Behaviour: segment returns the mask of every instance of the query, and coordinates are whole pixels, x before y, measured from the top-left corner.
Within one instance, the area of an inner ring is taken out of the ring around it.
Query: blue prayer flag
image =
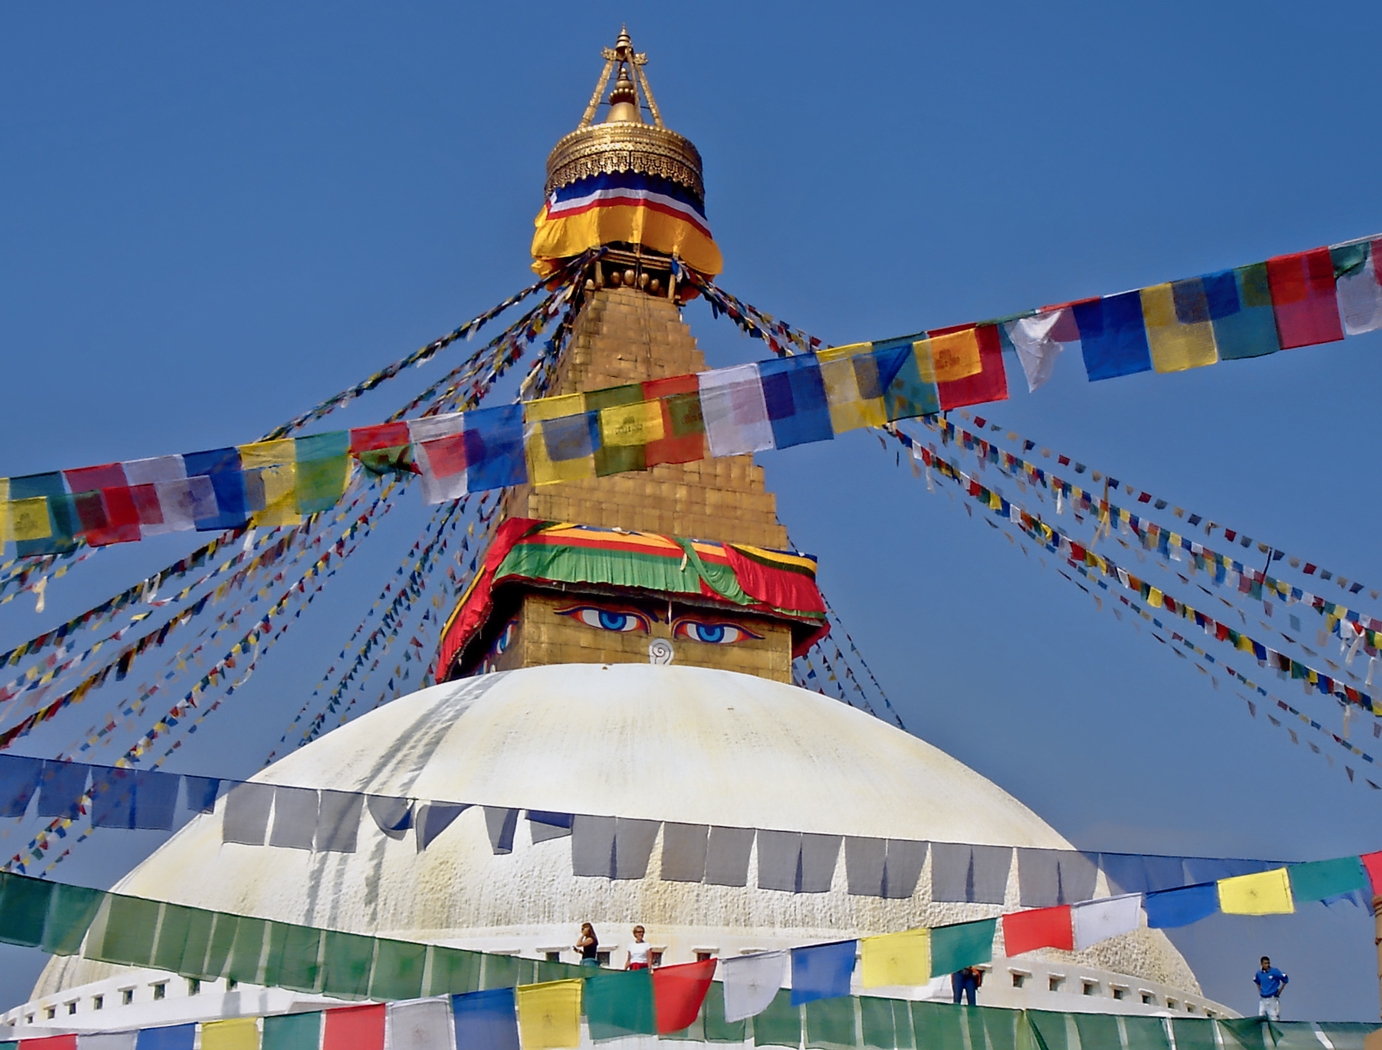
[[[193,812],[210,813],[214,811],[214,807],[220,784],[220,779],[188,775],[183,775],[183,781],[185,785],[186,807]]]
[[[473,492],[525,483],[528,479],[523,433],[523,405],[519,403],[467,412],[463,415],[467,490]]]
[[[857,952],[857,940],[850,940],[791,949],[791,968],[792,976],[791,1005],[800,1005],[814,1000],[846,996],[850,995],[850,983]]]
[[[92,820],[94,826],[130,829],[172,830],[180,776],[157,771],[94,767],[93,773],[92,796]]]
[[[235,446],[183,455],[187,477],[207,476],[211,483],[219,512],[212,516],[197,518],[195,523],[197,531],[217,531],[234,528],[247,523],[249,515],[249,503],[246,492],[239,451]]]
[[[467,1050],[520,1050],[514,988],[506,987],[452,996],[452,1007],[455,1023],[456,1045]]]
[[[197,1025],[193,1022],[179,1025],[142,1029],[138,1033],[135,1050],[193,1050]]]
[[[1151,370],[1153,366],[1145,326],[1140,291],[1132,291],[1075,304],[1073,311],[1080,335],[1083,355],[1089,380],[1096,381]]]
[[[780,449],[811,442],[834,439],[834,431],[831,423],[827,398],[819,364],[812,354],[759,362],[759,370],[767,410],[773,433],[775,447]]]
[[[0,817],[23,817],[30,801],[38,786],[43,763],[41,759],[0,753]]]
[[[78,815],[78,805],[86,789],[88,771],[89,767],[85,764],[52,760],[43,762],[40,791],[37,810],[39,817],[69,817],[75,819]]]
[[[1188,925],[1216,913],[1219,909],[1217,883],[1197,885],[1147,894],[1142,901],[1149,928],[1168,928]]]
[[[1218,353],[1221,360],[1244,359],[1270,354],[1279,350],[1279,338],[1270,293],[1266,264],[1260,263],[1206,275],[1200,279],[1204,288]]]

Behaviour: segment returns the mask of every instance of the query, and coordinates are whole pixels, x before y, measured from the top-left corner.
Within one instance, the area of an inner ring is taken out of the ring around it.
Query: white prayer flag
[[[386,1034],[386,1050],[450,1050],[455,1045],[452,1037],[449,996],[388,1004]]]
[[[726,1022],[739,1021],[758,1014],[767,1009],[785,980],[789,959],[787,951],[771,951],[720,959],[720,967],[723,978],[725,1017]]]
[[[1074,944],[1075,950],[1081,950],[1101,941],[1138,929],[1141,921],[1142,894],[1125,895],[1071,906]]]
[[[1349,335],[1356,335],[1382,328],[1382,287],[1379,283],[1374,252],[1379,242],[1373,242],[1362,267],[1339,276],[1336,283],[1336,294],[1345,332]]]
[[[467,491],[467,474],[464,449],[464,413],[455,412],[433,417],[411,420],[408,424],[410,437],[417,451],[416,462],[422,473],[424,503],[433,504],[461,498]]]
[[[1056,361],[1064,346],[1053,337],[1053,331],[1066,311],[1062,309],[1020,319],[1006,324],[1006,331],[1014,347],[1027,379],[1030,391],[1034,391],[1047,382],[1051,376]]]
[[[743,454],[775,448],[771,422],[768,413],[760,374],[756,363],[699,373],[698,383],[705,429],[712,455],[716,457]]]

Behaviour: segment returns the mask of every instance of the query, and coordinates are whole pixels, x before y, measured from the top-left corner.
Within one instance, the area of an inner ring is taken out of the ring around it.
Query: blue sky
[[[695,140],[705,159],[709,216],[726,259],[725,288],[833,343],[880,338],[1216,270],[1379,231],[1374,85],[1381,10],[1365,3],[945,5],[266,5],[10,8],[0,17],[0,362],[0,475],[242,443],[482,310],[528,282],[527,248],[548,149],[577,122],[599,70],[599,52],[627,19],[668,124]],[[1018,550],[943,494],[932,495],[866,433],[762,457],[795,543],[820,556],[822,584],[910,728],[1011,790],[1082,848],[1313,859],[1378,849],[1381,798],[1287,736]],[[1063,360],[1050,386],[983,411],[1009,429],[1350,577],[1382,585],[1376,546],[1377,333],[1344,342],[1181,374],[1086,383],[1079,361]],[[1210,996],[1250,1010],[1255,959],[1267,952],[1293,975],[1286,1015],[1371,1020],[1379,1009],[1369,915],[1311,905],[1290,919],[1210,921],[1176,935]],[[254,680],[181,754],[179,769],[251,773],[424,520],[414,494]],[[45,615],[18,601],[0,609],[0,639],[16,642],[191,547],[176,537],[105,555],[52,591]],[[109,884],[156,841],[100,836],[59,870],[60,878]],[[695,305],[686,313],[713,366],[764,357],[764,350]],[[0,1000],[22,1000],[42,959],[9,951]],[[375,421],[406,399],[402,388],[363,402],[347,422]],[[1284,684],[1280,695],[1328,722],[1336,712]]]

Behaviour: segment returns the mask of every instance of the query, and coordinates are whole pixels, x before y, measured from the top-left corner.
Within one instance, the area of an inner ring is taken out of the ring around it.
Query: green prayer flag
[[[213,923],[207,946],[206,956],[203,966],[205,979],[218,979],[226,974],[239,922],[235,916],[224,913],[213,913]]]
[[[536,960],[535,975],[531,980],[535,983],[542,983],[570,979],[582,979],[588,976],[590,972],[589,968],[583,968],[577,964],[564,963],[559,961]],[[520,969],[526,967],[531,960],[520,960]],[[529,983],[528,979],[523,979],[518,983]]]
[[[349,477],[349,431],[339,431],[295,439],[295,476],[298,510],[304,514],[328,510],[338,502],[343,494]]]
[[[818,1050],[854,1050],[858,1043],[857,1027],[855,1013],[855,997],[843,996],[809,1001],[805,1005],[806,1046]]]
[[[622,445],[603,440],[594,453],[596,476],[607,476],[612,474],[646,470],[645,446],[641,444]],[[588,412],[597,412],[601,409],[640,403],[644,400],[641,383],[585,392],[585,404]]]
[[[1216,1019],[1212,1022],[1216,1027],[1220,1038],[1222,1050],[1273,1050],[1272,1034],[1268,1025],[1264,1024],[1256,1017],[1246,1017],[1231,1019]]]
[[[1207,1019],[1174,1018],[1172,1021],[1176,1050],[1217,1050],[1217,1043],[1213,1020]]]
[[[963,1027],[966,1022],[966,1012],[969,1008],[934,1002],[912,1001],[911,1008],[916,1044],[926,1050],[966,1050]],[[1064,1045],[1057,1047],[1048,1044],[1047,1050],[1065,1050]],[[982,1046],[982,1033],[979,1041]]]
[[[1121,1018],[1126,1036],[1125,1042],[1126,1050],[1170,1050],[1170,1045],[1163,1022],[1160,1018],[1128,1015]]]
[[[262,984],[261,974],[268,923],[264,918],[239,917],[226,974],[229,979],[248,984]]]
[[[17,1040],[9,1040],[5,1041],[0,1041],[0,1050],[17,1050],[19,1043]]]
[[[700,1018],[706,1042],[727,1042],[742,1043],[746,1037],[746,1021],[729,1022],[725,1020],[723,982],[712,982],[702,1007]]]
[[[1376,1023],[1354,1022],[1318,1022],[1318,1027],[1337,1050],[1364,1050],[1364,1043],[1366,1036],[1379,1028]]]
[[[60,883],[53,885],[41,945],[43,951],[56,955],[70,955],[78,953],[83,939],[106,896],[104,891]],[[0,910],[4,901],[0,898]]]
[[[0,885],[0,941],[23,946],[39,946],[43,940],[44,930],[54,884],[45,880],[8,873],[2,873],[5,879]]]
[[[979,1013],[988,1050],[1039,1050],[1039,1046],[1025,1011],[1002,1008],[976,1007],[970,1013]]]
[[[966,967],[990,963],[997,918],[933,928],[930,933],[931,977],[952,974]]]
[[[1117,1018],[1109,1014],[1077,1014],[1068,1015],[1073,1017],[1079,1037],[1080,1047],[1122,1047]]]
[[[326,931],[322,988],[323,993],[334,997],[359,999],[367,997],[375,948],[375,938],[335,931]]]
[[[369,998],[377,1000],[398,1000],[420,998],[428,945],[381,938],[377,940],[377,952],[370,987]]]
[[[859,1000],[860,1004],[862,1041],[864,1046],[880,1050],[898,1050],[898,1044],[893,1006],[894,1000],[873,996],[861,996]]]
[[[753,1018],[754,1038],[755,1045],[776,1045],[795,1048],[800,1045],[802,1032],[800,1007],[791,1003],[790,989],[779,989],[767,1009]]]
[[[485,955],[482,988],[489,989],[508,987],[516,987],[519,983],[519,960],[515,955]]]
[[[634,1035],[657,1035],[651,970],[643,970],[599,972],[586,980],[582,994],[582,1004],[588,1020],[591,1040],[599,1041]]]
[[[273,922],[269,928],[269,947],[264,980],[266,986],[311,993],[318,990],[320,982],[320,955],[322,931],[297,925]]]
[[[437,946],[432,949],[432,963],[427,994],[431,996],[447,994],[466,994],[480,989],[480,978],[484,957],[481,953],[460,949]]]
[[[319,1050],[322,1013],[312,1012],[271,1016],[264,1017],[261,1050]]]
[[[1365,870],[1359,857],[1350,857],[1292,865],[1287,868],[1292,895],[1296,902],[1321,900],[1368,888],[1369,884]]]
[[[162,920],[153,953],[153,964],[155,968],[177,973],[183,971],[183,955],[194,920],[194,909],[174,904],[164,904]]]
[[[103,935],[95,958],[104,961],[144,967],[151,966],[155,935],[161,906],[159,902],[112,893],[108,895],[109,903]]]

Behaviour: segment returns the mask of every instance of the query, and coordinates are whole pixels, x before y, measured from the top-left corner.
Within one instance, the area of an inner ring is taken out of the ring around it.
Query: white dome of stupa
[[[198,817],[117,884],[119,892],[287,922],[537,957],[572,945],[581,921],[593,922],[605,948],[627,946],[630,925],[641,922],[667,962],[863,935],[986,917],[1019,907],[1015,865],[1003,905],[932,903],[928,861],[911,899],[850,895],[842,851],[829,892],[801,893],[757,888],[754,863],[744,888],[661,880],[659,836],[644,879],[617,880],[573,875],[570,837],[532,842],[527,820],[519,820],[511,854],[494,854],[481,805],[737,827],[990,845],[1070,849],[1066,840],[1013,796],[928,743],[820,694],[725,670],[675,666],[578,664],[533,667],[450,682],[403,697],[322,737],[255,776],[255,781],[475,804],[421,852],[412,837],[388,838],[365,816],[354,854],[222,843],[223,798],[214,813]],[[1199,997],[1199,988],[1187,964],[1161,932],[1142,929],[1078,953],[1044,952],[1046,964],[1101,972]],[[109,978],[121,968],[73,957],[52,959],[34,991],[35,1000]]]

